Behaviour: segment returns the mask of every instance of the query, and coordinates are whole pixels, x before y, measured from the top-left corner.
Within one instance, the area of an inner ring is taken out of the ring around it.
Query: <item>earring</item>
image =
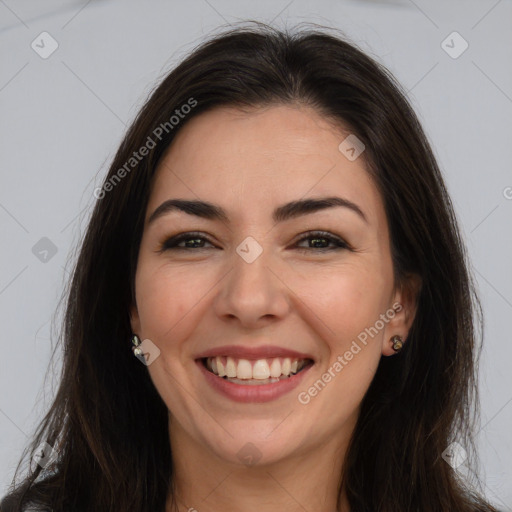
[[[142,348],[140,348],[140,344],[141,344],[140,338],[136,335],[134,334],[131,341],[133,345],[132,350],[135,356],[138,357],[142,355],[143,353]]]
[[[389,340],[393,343],[392,347],[394,351],[398,353],[399,352],[402,350],[404,342],[403,341],[401,336],[399,335],[395,335]]]

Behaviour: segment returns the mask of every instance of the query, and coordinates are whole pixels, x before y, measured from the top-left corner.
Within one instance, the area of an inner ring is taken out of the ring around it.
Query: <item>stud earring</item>
[[[404,343],[402,337],[399,335],[395,335],[391,338],[392,346],[393,350],[398,353],[402,350]]]
[[[134,334],[131,341],[133,345],[132,350],[135,356],[138,357],[142,355],[143,353],[142,348],[140,348],[140,344],[141,344],[140,338],[136,335]]]

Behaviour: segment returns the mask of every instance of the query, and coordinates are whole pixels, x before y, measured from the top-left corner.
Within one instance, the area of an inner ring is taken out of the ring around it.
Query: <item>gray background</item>
[[[0,223],[2,235],[0,277],[1,350],[0,365],[0,495],[7,488],[22,448],[48,405],[58,382],[56,376],[44,381],[53,346],[50,321],[69,271],[73,248],[83,231],[94,200],[93,189],[98,187],[126,127],[157,80],[208,33],[222,25],[249,18],[288,26],[310,21],[340,28],[357,44],[387,66],[404,85],[434,147],[457,212],[473,266],[485,312],[486,327],[480,379],[482,410],[478,439],[485,495],[503,510],[512,510],[512,379],[510,368],[512,345],[508,321],[512,316],[512,171],[512,0],[404,0],[400,1],[280,0],[255,2],[227,0],[156,1],[0,0],[0,97],[1,107],[0,136],[1,154]],[[37,36],[46,30],[60,46],[45,60],[31,48],[32,40],[47,52],[51,41]],[[455,59],[445,51],[460,52],[462,41],[448,37],[457,30],[470,46]],[[61,361],[56,357],[55,372]]]

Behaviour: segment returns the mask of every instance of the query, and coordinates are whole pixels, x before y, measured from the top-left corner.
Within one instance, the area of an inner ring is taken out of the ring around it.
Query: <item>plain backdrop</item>
[[[122,135],[156,81],[213,30],[241,20],[252,19],[290,27],[305,21],[339,28],[360,47],[388,67],[403,84],[433,146],[451,194],[471,260],[485,314],[485,332],[480,375],[481,419],[478,438],[485,495],[501,509],[512,511],[512,344],[509,321],[512,317],[512,26],[512,0],[398,0],[394,1],[290,0],[259,1],[211,0],[169,1],[101,0],[0,0],[0,162],[1,166],[0,217],[2,240],[0,255],[0,387],[0,496],[6,490],[21,452],[50,402],[56,386],[60,358],[57,352],[53,373],[44,381],[57,334],[51,332],[51,319],[70,270],[70,258],[94,203],[93,190],[100,184]]]

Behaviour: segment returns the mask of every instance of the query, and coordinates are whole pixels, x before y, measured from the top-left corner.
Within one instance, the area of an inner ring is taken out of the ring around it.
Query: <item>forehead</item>
[[[385,221],[380,195],[367,171],[362,156],[351,162],[337,147],[351,133],[334,125],[311,108],[280,105],[243,111],[230,107],[217,108],[194,117],[179,131],[157,169],[148,208],[153,209],[168,198],[198,198],[220,204],[229,211],[244,205],[255,214],[282,203],[306,197],[340,195],[358,204],[366,213],[371,223],[378,227]]]

